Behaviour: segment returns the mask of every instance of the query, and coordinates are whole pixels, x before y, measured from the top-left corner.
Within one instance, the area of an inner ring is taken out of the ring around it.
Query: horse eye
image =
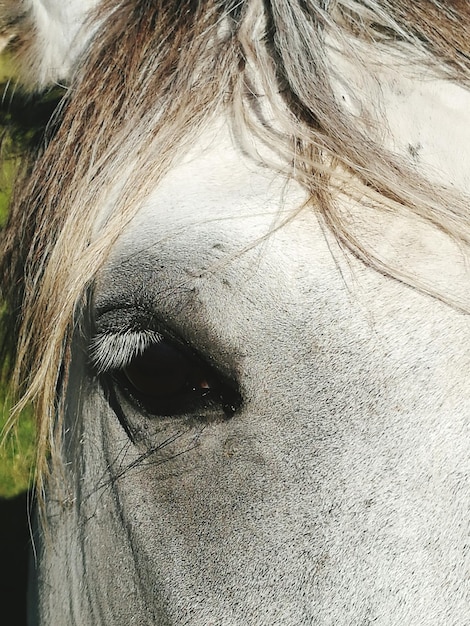
[[[134,357],[130,363],[114,374],[115,381],[137,405],[151,415],[158,416],[170,416],[203,411],[206,407],[217,405],[222,408],[225,416],[230,417],[240,405],[240,396],[236,390],[212,372],[210,367],[165,340],[162,340],[147,347],[143,353]]]

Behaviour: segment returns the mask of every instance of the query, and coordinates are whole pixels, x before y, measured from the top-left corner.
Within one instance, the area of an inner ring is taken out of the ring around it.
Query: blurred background
[[[34,469],[34,426],[31,411],[25,411],[15,427],[7,434],[11,404],[6,381],[1,376],[0,393],[0,622],[12,626],[26,626],[27,575],[31,544],[30,522],[29,513],[31,506],[31,491]],[[17,132],[15,119],[26,115],[25,99],[14,97],[18,93],[12,60],[9,51],[5,48],[9,38],[0,36],[0,227],[6,222],[13,182],[28,135]],[[4,302],[0,302],[0,321],[5,312]],[[6,367],[2,361],[2,371]]]
[[[0,361],[0,466],[0,623],[10,626],[26,626],[27,575],[29,563],[34,563],[32,545],[32,513],[34,502],[35,429],[31,408],[24,410],[12,427],[11,420],[12,400],[6,375],[8,367],[7,358],[2,354]],[[44,132],[54,110],[66,91],[63,86],[58,85],[40,93],[26,93],[19,86],[15,70],[13,53],[15,38],[11,26],[4,26],[4,17],[16,4],[6,4],[0,0],[0,232],[8,217],[9,206],[16,175],[27,154],[34,154],[44,146]],[[0,297],[0,323],[4,322],[7,311],[5,304]]]
[[[31,483],[34,453],[34,431],[33,422],[29,411],[22,415],[17,427],[5,439],[5,430],[10,412],[11,406],[5,381],[0,385],[0,430],[2,434],[0,450],[0,498],[11,498],[26,491]],[[21,143],[27,140],[26,136],[22,136],[17,132],[15,119],[20,110],[25,108],[22,98],[19,102],[15,112],[15,92],[17,88],[15,81],[13,64],[8,51],[5,47],[6,41],[0,41],[0,47],[4,49],[0,53],[0,148],[0,223],[2,227],[7,218],[9,201],[16,170],[19,164],[24,147]],[[4,313],[4,306],[1,302],[0,315]]]

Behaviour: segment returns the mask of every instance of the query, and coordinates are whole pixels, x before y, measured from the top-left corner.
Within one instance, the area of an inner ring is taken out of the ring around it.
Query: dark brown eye
[[[122,371],[136,390],[145,395],[166,397],[174,395],[180,395],[189,391],[207,391],[211,388],[207,379],[207,375],[200,366],[186,357],[166,342],[162,341],[157,344],[148,347],[143,354],[137,357]]]
[[[114,375],[115,380],[131,399],[148,413],[157,416],[171,416],[204,411],[205,408],[218,406],[226,417],[232,415],[240,404],[240,396],[232,386],[213,373],[210,368],[195,357],[169,342],[163,340],[147,347],[143,353],[133,358],[128,365]]]

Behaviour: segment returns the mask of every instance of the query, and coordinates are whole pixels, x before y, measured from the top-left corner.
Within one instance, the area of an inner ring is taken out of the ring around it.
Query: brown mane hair
[[[17,409],[32,401],[37,417],[39,482],[48,475],[47,452],[53,462],[60,462],[61,391],[66,381],[72,333],[86,293],[115,241],[147,195],[213,117],[224,111],[242,135],[252,133],[282,156],[282,174],[297,179],[309,192],[312,206],[341,244],[372,266],[435,296],[432,289],[384,262],[355,234],[334,200],[338,193],[367,199],[379,210],[417,215],[466,246],[470,243],[470,220],[466,199],[426,181],[404,160],[386,150],[367,131],[367,125],[340,105],[334,91],[327,50],[332,43],[342,50],[369,50],[371,67],[380,56],[373,51],[388,51],[436,74],[468,86],[470,79],[470,7],[463,1],[414,0],[105,0],[93,18],[101,24],[82,54],[40,152],[33,157],[16,187],[9,218],[1,239],[1,291],[10,315],[4,329],[5,337],[16,337],[14,377],[21,399]],[[15,15],[18,53],[26,58],[32,35],[28,30],[28,15]],[[260,91],[268,97],[276,114],[275,126],[260,118],[253,101]],[[356,61],[367,73],[369,56],[357,53]]]

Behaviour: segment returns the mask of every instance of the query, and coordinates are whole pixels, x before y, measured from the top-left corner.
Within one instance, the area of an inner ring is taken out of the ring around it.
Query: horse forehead
[[[216,121],[184,156],[177,166],[173,167],[151,193],[119,240],[114,258],[125,256],[129,251],[136,252],[140,249],[154,252],[168,241],[182,249],[186,245],[191,258],[205,247],[222,239],[240,250],[246,245],[254,245],[302,209],[308,198],[307,193],[299,184],[277,171],[261,165],[245,156],[238,146],[223,121]]]
[[[236,326],[247,301],[255,302],[261,316],[252,315],[250,331],[255,335],[275,291],[278,307],[283,300],[296,299],[299,312],[302,308],[301,294],[309,291],[315,278],[309,270],[312,263],[330,285],[340,279],[315,214],[309,210],[303,210],[307,197],[306,191],[281,173],[257,164],[242,154],[224,123],[217,121],[155,188],[118,241],[104,270],[99,277],[96,292],[96,308],[108,308],[107,302],[134,301],[142,297],[160,307],[165,293],[165,317],[180,316],[179,302],[186,301],[188,291],[198,293],[199,307],[203,301],[207,324],[212,317],[217,325],[224,313],[220,306],[222,299],[229,298],[233,313],[232,320]],[[226,319],[220,333],[230,332],[230,320]],[[325,276],[331,274],[330,282]]]
[[[114,266],[130,255],[154,257],[168,247],[189,266],[209,268],[216,247],[223,241],[233,269],[240,262],[242,267],[247,258],[270,257],[272,262],[283,266],[286,281],[298,280],[302,284],[311,279],[343,291],[352,264],[338,270],[344,258],[335,241],[320,225],[316,207],[309,203],[308,193],[294,180],[282,173],[282,169],[270,168],[248,157],[240,147],[223,117],[215,120],[189,149],[177,166],[173,167],[154,189],[120,238],[111,257]],[[356,232],[365,242],[370,242],[387,263],[400,267],[445,296],[448,292],[456,301],[467,302],[468,266],[457,246],[447,235],[416,221],[413,216],[391,216],[381,212],[371,216],[370,209],[355,202],[345,209],[354,215]],[[257,145],[260,154],[275,163],[276,155]],[[356,290],[357,282],[355,278],[346,287],[347,292]],[[266,284],[273,278],[267,273],[259,280]],[[254,257],[246,253],[246,248],[255,250]],[[354,274],[362,273],[355,264]],[[410,299],[406,290],[401,297]],[[339,201],[346,205],[347,201],[344,197]],[[383,285],[384,294],[390,288]]]
[[[333,236],[326,232],[304,188],[280,171],[258,164],[243,153],[224,120],[216,120],[176,167],[172,168],[152,192],[116,244],[105,269],[99,277],[96,301],[99,308],[107,308],[106,302],[135,301],[142,298],[158,309],[164,306],[163,316],[173,318],[184,327],[183,334],[192,334],[192,325],[215,326],[214,334],[227,338],[244,325],[254,344],[263,337],[266,320],[272,317],[272,327],[278,326],[278,338],[285,350],[303,334],[308,320],[321,319],[327,333],[333,332],[342,319],[351,319],[351,285],[347,283],[348,263],[343,257]],[[188,304],[189,293],[198,295],[190,297],[188,323],[181,314],[182,303]],[[204,310],[204,320],[194,313]],[[291,325],[286,325],[286,315],[290,319]],[[227,318],[227,305],[232,313]],[[239,340],[234,340],[235,351]]]

